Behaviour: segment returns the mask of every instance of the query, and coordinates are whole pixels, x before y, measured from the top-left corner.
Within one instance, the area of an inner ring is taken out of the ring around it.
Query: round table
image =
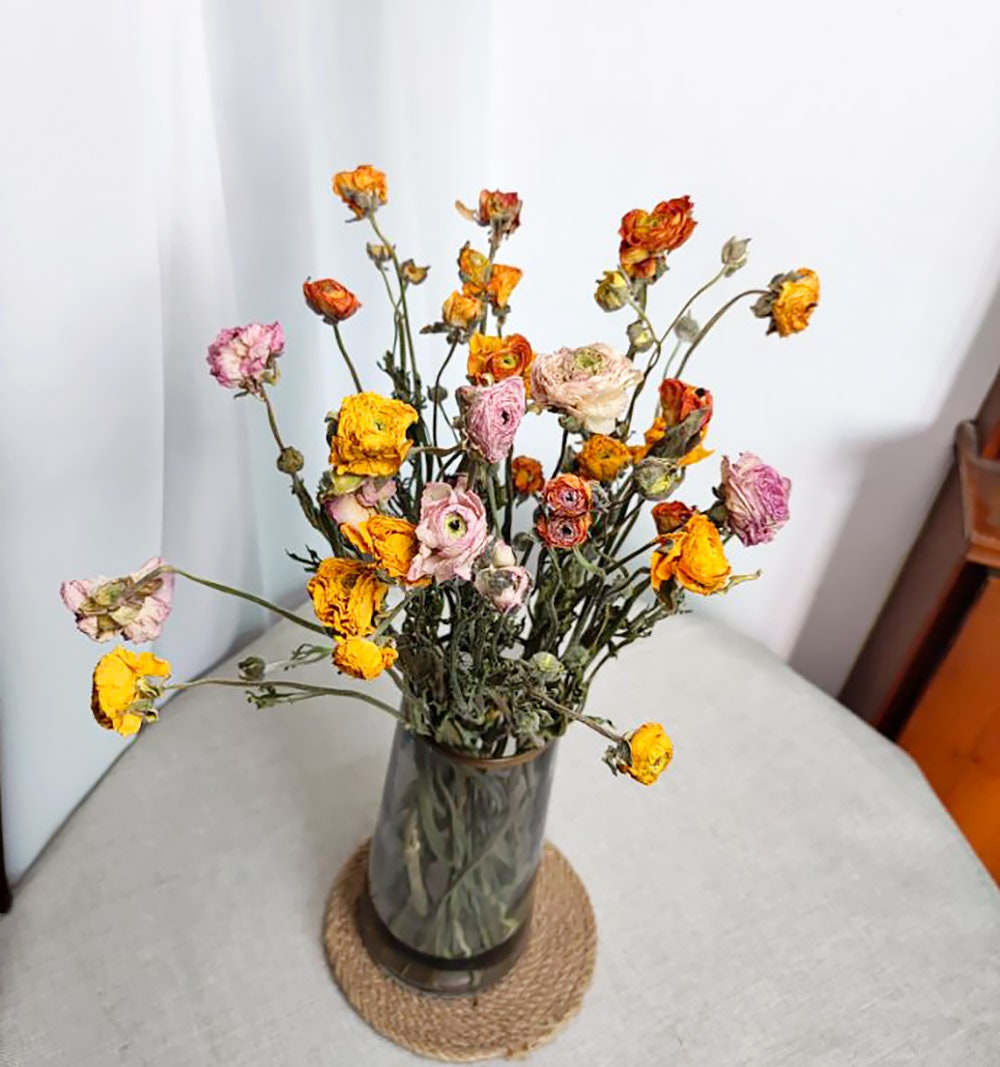
[[[531,1061],[538,1064],[817,1065],[894,1064],[976,1067],[1000,1063],[1000,894],[908,757],[752,641],[694,615],[675,619],[603,670],[588,708],[627,727],[649,719],[663,721],[676,744],[676,761],[654,788],[613,777],[600,761],[603,739],[578,726],[561,743],[548,835],[580,873],[591,894],[600,930],[595,978],[580,1015]],[[69,821],[15,892],[14,912],[0,921],[0,1062],[6,1067],[152,1065],[394,1065],[419,1061],[380,1038],[354,1015],[331,980],[320,939],[325,899],[338,868],[373,827],[393,721],[359,702],[329,699],[259,711],[239,691],[204,687],[172,700],[158,725],[146,729]],[[234,676],[234,662],[250,652],[276,660],[301,640],[295,626],[281,622],[214,674]],[[331,679],[321,663],[300,672],[305,679]],[[368,683],[391,700],[391,682]]]

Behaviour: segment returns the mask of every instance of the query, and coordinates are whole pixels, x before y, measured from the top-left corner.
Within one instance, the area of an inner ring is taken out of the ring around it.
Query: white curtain
[[[1000,9],[988,1],[779,5],[549,2],[366,4],[292,0],[96,0],[89,4],[5,2],[0,42],[0,338],[5,404],[1,422],[0,732],[8,861],[16,878],[123,745],[93,725],[87,706],[96,647],[76,633],[56,594],[62,578],[123,573],[157,552],[182,566],[293,604],[302,597],[302,571],[283,554],[310,541],[255,404],[228,395],[206,375],[204,347],[222,325],[280,318],[289,338],[275,401],[285,436],[305,453],[311,482],[323,468],[323,417],[347,387],[326,331],[301,303],[306,275],[339,277],[366,305],[344,331],[371,385],[389,325],[378,280],[364,253],[365,235],[328,191],[332,171],[371,161],[389,173],[391,201],[383,222],[404,253],[434,266],[415,310],[427,322],[454,284],[455,251],[472,232],[450,205],[485,185],[521,191],[525,222],[504,256],[525,269],[512,322],[540,350],[597,339],[619,342],[627,318],[603,315],[590,298],[595,278],[615,261],[617,220],[626,209],[690,192],[700,226],[651,301],[658,322],[716,268],[719,247],[731,234],[754,236],[747,283],[805,264],[821,271],[824,301],[806,335],[780,342],[744,313],[720,325],[693,372],[717,397],[711,442],[720,454],[754,450],[794,479],[793,521],[773,546],[735,555],[737,569],[766,568],[766,580],[704,607],[753,634],[832,691],[843,678],[942,475],[953,422],[971,413],[996,367],[998,315],[986,318],[1000,269],[1000,76]],[[183,583],[158,652],[173,660],[178,677],[204,670],[266,621],[256,610]],[[550,428],[535,420],[524,430],[523,451],[552,451]],[[684,488],[696,500],[718,473],[712,460]],[[439,338],[425,339],[426,366],[443,355]]]

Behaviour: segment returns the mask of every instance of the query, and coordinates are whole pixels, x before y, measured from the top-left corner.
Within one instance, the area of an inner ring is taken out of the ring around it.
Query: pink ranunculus
[[[514,565],[502,567],[485,567],[476,572],[474,583],[476,590],[485,598],[490,601],[497,610],[505,614],[509,614],[524,604],[530,592],[532,581],[530,572],[524,566]]]
[[[211,374],[225,387],[259,394],[264,383],[274,384],[280,376],[275,361],[284,349],[284,333],[279,322],[270,324],[252,323],[242,327],[223,329],[209,346],[207,360]]]
[[[511,450],[517,429],[525,412],[526,398],[524,382],[520,376],[513,376],[487,386],[464,386],[457,391],[458,399],[463,408],[465,433],[472,448],[490,463],[496,463],[503,459]]]
[[[441,583],[455,577],[471,580],[473,565],[484,550],[489,535],[485,507],[479,496],[465,488],[464,478],[455,487],[439,482],[428,483],[422,493],[420,520],[416,528],[416,536],[420,546],[407,574],[407,581],[413,582],[429,575]]]
[[[60,594],[64,604],[74,614],[78,629],[92,639],[101,642],[120,637],[138,643],[155,640],[159,636],[164,622],[170,613],[175,576],[171,571],[152,576],[159,568],[168,566],[161,557],[152,557],[138,571],[121,578],[109,579],[102,576],[92,579],[77,579],[61,583]]]
[[[541,406],[575,416],[585,429],[593,433],[611,433],[627,406],[629,390],[639,383],[642,375],[627,358],[605,344],[596,343],[577,349],[563,348],[549,354],[538,354],[531,370],[531,395]]]
[[[367,478],[353,491],[323,498],[322,503],[326,515],[339,525],[346,523],[360,524],[376,513],[378,505],[388,500],[396,493],[397,485],[394,479],[378,478]]]
[[[788,502],[792,483],[753,453],[742,453],[734,464],[726,456],[721,463],[723,500],[728,512],[730,527],[744,545],[751,546],[772,541],[776,533],[790,518]]]

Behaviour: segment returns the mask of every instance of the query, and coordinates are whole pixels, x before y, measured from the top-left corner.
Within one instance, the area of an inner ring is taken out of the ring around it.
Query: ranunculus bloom
[[[734,464],[725,456],[722,461],[722,495],[728,514],[730,527],[744,545],[751,546],[772,541],[776,533],[790,519],[789,502],[791,482],[753,453],[742,453]]]
[[[517,456],[512,459],[512,478],[515,492],[523,496],[531,495],[540,491],[544,484],[544,473],[540,462],[536,459],[526,456]]]
[[[375,678],[387,668],[392,666],[399,655],[394,647],[386,645],[379,645],[363,637],[353,636],[337,642],[332,657],[333,662],[340,672],[356,678],[368,680]]]
[[[464,478],[455,487],[439,482],[427,483],[421,498],[421,513],[416,532],[420,547],[406,578],[412,582],[430,576],[440,583],[456,577],[471,580],[473,565],[484,550],[489,534],[485,506],[477,494],[465,488]]]
[[[651,213],[636,209],[629,212],[622,218],[619,234],[622,239],[620,247],[620,260],[622,268],[629,275],[648,279],[658,274],[657,258],[680,247],[690,236],[697,224],[692,217],[693,204],[688,195],[658,203]]]
[[[400,266],[400,272],[409,285],[420,285],[426,278],[430,270],[430,266],[418,266],[412,258],[402,262]]]
[[[696,410],[703,410],[708,413],[702,426],[703,431],[707,428],[712,416],[714,404],[711,392],[705,388],[693,386],[678,379],[668,378],[660,382],[659,391],[661,413],[667,427],[679,424]]]
[[[629,281],[621,271],[605,271],[603,277],[598,283],[595,293],[595,300],[602,309],[609,312],[617,310],[625,306],[630,290]]]
[[[679,501],[670,501],[656,504],[652,509],[651,514],[658,534],[662,536],[671,533],[685,525],[694,512],[692,508]]]
[[[673,579],[686,590],[703,595],[721,592],[729,585],[731,570],[718,529],[707,516],[696,512],[681,529],[671,533],[666,544],[654,550],[651,563],[651,585],[657,592],[664,582]]]
[[[474,385],[485,385],[515,376],[523,378],[527,390],[530,378],[530,370],[535,357],[530,344],[524,336],[515,333],[501,338],[476,333],[470,338],[467,365],[467,374]]]
[[[489,386],[463,386],[456,392],[463,411],[463,422],[466,436],[471,447],[490,463],[497,463],[510,452],[517,430],[525,411],[525,390],[523,380],[519,377],[510,377]]]
[[[375,564],[329,556],[321,562],[316,572],[307,584],[307,590],[312,600],[315,613],[321,623],[341,636],[367,636],[375,630],[374,619],[381,607],[390,586],[377,578]]]
[[[673,758],[673,744],[661,725],[657,723],[645,723],[627,736],[626,740],[630,753],[630,762],[621,761],[618,765],[618,770],[644,785],[652,785],[667,767]]]
[[[464,217],[483,226],[490,226],[493,231],[499,235],[511,235],[519,227],[522,202],[517,193],[483,189],[480,193],[477,211],[472,211],[458,201],[455,206]]]
[[[63,603],[75,616],[77,628],[92,639],[101,642],[119,637],[138,643],[155,640],[159,636],[164,622],[170,613],[175,577],[171,571],[153,576],[158,569],[168,566],[163,558],[153,557],[146,561],[139,570],[121,578],[109,579],[102,576],[92,579],[77,579],[62,583],[60,593]]]
[[[407,429],[418,420],[417,412],[410,406],[400,401],[368,392],[363,392],[344,398],[339,414],[336,433],[330,443],[330,463],[337,474],[351,474],[381,477],[392,476],[398,471],[412,444],[406,436]]]
[[[595,434],[588,438],[577,458],[577,469],[583,477],[602,482],[612,482],[623,469],[632,462],[632,454],[629,448],[618,439],[602,434]]]
[[[762,318],[770,318],[768,333],[777,332],[781,338],[804,330],[808,325],[812,314],[819,302],[820,286],[818,275],[807,267],[776,276],[770,281],[768,293],[760,297],[753,307],[754,314]]]
[[[483,304],[477,299],[455,291],[445,300],[442,309],[442,318],[445,324],[457,329],[467,329],[481,318],[483,311]]]
[[[569,549],[586,542],[593,517],[589,512],[574,517],[562,514],[546,515],[543,511],[536,520],[536,531],[543,542],[551,548]]]
[[[562,473],[545,483],[542,493],[542,504],[548,513],[565,517],[576,518],[589,512],[592,500],[592,486],[587,480],[571,473]]]
[[[478,296],[484,291],[494,309],[500,310],[507,307],[511,293],[519,282],[523,274],[520,268],[501,264],[494,264],[491,269],[489,280],[483,291],[471,283],[466,283],[462,290],[466,295]]]
[[[223,329],[209,346],[207,360],[211,373],[222,386],[233,389],[241,389],[258,395],[265,384],[273,384],[278,381],[280,374],[275,362],[284,349],[284,333],[279,322],[268,324],[252,323],[242,327]]]
[[[154,702],[162,692],[162,684],[152,679],[168,679],[171,672],[170,663],[147,652],[135,653],[120,645],[100,659],[93,673],[91,708],[98,725],[127,737],[136,733],[148,715],[154,714]]]
[[[509,614],[525,603],[533,582],[530,573],[524,566],[510,565],[501,567],[492,566],[479,569],[475,575],[474,586],[481,595],[492,603],[495,608],[502,613]]]
[[[364,479],[359,476],[346,475],[333,478],[333,485],[319,498],[327,515],[339,525],[346,523],[360,524],[376,513],[377,506],[391,498],[397,491],[396,481],[390,478],[368,478]],[[337,493],[337,483],[354,482],[352,489]]]
[[[303,282],[303,292],[307,305],[316,313],[326,318],[340,322],[352,316],[362,306],[356,296],[339,282],[333,279],[322,279]]]
[[[629,360],[607,345],[597,343],[577,349],[562,348],[550,354],[537,356],[532,368],[531,383],[532,396],[542,406],[574,416],[592,433],[608,433],[614,430],[616,421],[624,412],[628,402],[628,392],[641,380],[642,375]]]
[[[358,524],[346,524],[341,526],[341,531],[350,543],[361,552],[372,557],[379,569],[394,578],[405,579],[419,546],[416,536],[416,527],[406,520],[386,515],[375,514]]]
[[[382,204],[387,203],[387,186],[386,175],[381,171],[368,164],[363,164],[350,171],[337,172],[332,179],[332,189],[350,208],[358,219],[372,213]]]

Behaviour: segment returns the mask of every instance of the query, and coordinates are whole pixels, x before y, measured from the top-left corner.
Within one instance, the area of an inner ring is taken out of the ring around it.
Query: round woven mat
[[[326,952],[335,980],[357,1013],[377,1031],[395,1043],[425,1057],[450,1062],[470,1062],[484,1059],[521,1057],[550,1040],[578,1012],[592,976],[596,952],[596,924],[585,887],[561,852],[546,843],[537,878],[532,923],[524,951],[510,972],[493,987],[475,996],[444,998],[422,993],[393,980],[375,964],[364,947],[356,927],[356,905],[365,883],[369,844],[365,841],[342,868],[329,895],[324,932]]]

